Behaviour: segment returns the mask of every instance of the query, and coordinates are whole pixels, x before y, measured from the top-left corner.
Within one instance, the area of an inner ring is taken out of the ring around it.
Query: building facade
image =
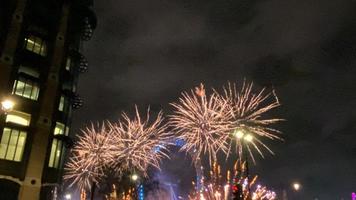
[[[14,103],[13,109],[6,111],[0,109],[0,192],[2,200],[25,200],[54,199],[56,194],[54,191],[59,190],[63,168],[64,155],[71,144],[70,134],[71,116],[73,111],[82,105],[82,101],[76,91],[76,85],[79,74],[87,70],[88,64],[85,58],[80,52],[83,41],[90,40],[96,25],[96,17],[92,9],[93,0],[0,0],[0,101],[8,100]]]

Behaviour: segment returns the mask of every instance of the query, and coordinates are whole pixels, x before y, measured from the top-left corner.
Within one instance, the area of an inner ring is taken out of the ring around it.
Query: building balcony
[[[63,93],[64,94],[70,99],[70,101],[69,99],[71,105],[73,109],[78,109],[83,106],[84,101],[83,100],[78,94],[73,92],[69,90],[64,90]]]
[[[74,66],[78,72],[83,73],[88,71],[88,67],[89,65],[87,60],[85,56],[78,51],[76,50],[71,50],[70,52],[71,58],[72,56]]]
[[[92,3],[88,1],[82,0],[77,2],[74,6],[75,11],[74,18],[77,22],[80,28],[80,36],[82,40],[87,41],[91,39],[93,35],[93,33],[97,25],[97,18],[95,13],[92,9],[91,7]]]

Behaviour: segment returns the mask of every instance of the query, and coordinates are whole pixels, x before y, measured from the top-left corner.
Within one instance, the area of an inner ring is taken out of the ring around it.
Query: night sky
[[[97,0],[94,4],[99,23],[92,40],[86,43],[84,52],[90,64],[89,72],[80,76],[78,91],[85,101],[84,106],[74,113],[74,131],[92,121],[108,119],[116,120],[122,111],[132,112],[134,103],[142,109],[149,104],[155,112],[162,108],[168,115],[171,111],[168,103],[175,101],[182,91],[195,87],[201,82],[206,83],[208,87],[220,87],[229,80],[241,83],[244,78],[255,82],[256,87],[274,87],[283,105],[273,113],[288,120],[277,125],[284,133],[284,142],[268,143],[276,155],[258,159],[256,166],[251,165],[251,171],[260,175],[259,180],[272,188],[278,189],[289,186],[292,181],[298,180],[304,185],[300,199],[313,199],[317,197],[322,200],[350,199],[351,192],[356,190],[356,11],[356,1],[348,0],[161,0]],[[188,157],[178,153],[172,155],[172,160],[164,161],[162,174],[172,181],[178,184],[178,190],[184,193],[189,189],[194,173]]]

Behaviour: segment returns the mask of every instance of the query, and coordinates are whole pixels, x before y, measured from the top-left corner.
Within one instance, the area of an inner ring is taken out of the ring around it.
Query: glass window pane
[[[68,71],[70,71],[71,63],[71,59],[69,56],[66,61],[66,64],[65,69]]]
[[[15,81],[16,86],[15,84],[14,87],[16,87],[15,90],[15,94],[22,96],[23,94],[24,89],[25,87],[25,83],[22,81],[19,80]]]
[[[26,136],[26,132],[21,131],[20,134],[19,141],[18,139],[16,151],[15,158],[14,160],[17,161],[21,161],[22,159],[23,152],[25,148]]]
[[[46,43],[42,41],[42,45],[40,55],[45,56],[47,55],[47,47]]]
[[[58,109],[59,111],[63,111],[64,109],[65,96],[64,98],[63,94],[60,98],[59,106]]]
[[[46,56],[47,52],[47,48],[46,44],[41,38],[30,35],[32,36],[27,37],[29,38],[25,38],[25,47],[26,49],[42,56]]]
[[[68,136],[69,134],[69,129],[68,125],[65,129],[65,135]]]
[[[54,167],[55,153],[56,153],[57,145],[57,141],[58,141],[57,139],[53,139],[51,149],[50,157],[48,166],[50,167]]]
[[[62,141],[58,141],[57,149],[56,151],[55,160],[54,167],[57,168],[59,167],[60,160],[61,156],[62,148]]]
[[[32,89],[31,99],[33,100],[37,100],[39,95],[39,87],[35,84]]]
[[[13,93],[15,93],[15,94],[23,97],[32,99],[33,100],[37,100],[39,95],[39,88],[38,83],[33,82],[29,80],[25,81],[21,80],[17,80],[14,84]],[[21,79],[23,79],[22,77]]]
[[[4,128],[1,140],[0,149],[0,158],[3,159],[5,158],[6,152],[7,150],[10,137],[11,129],[7,128]]]
[[[31,115],[29,114],[17,111],[11,111],[10,113],[6,115],[6,122],[8,122],[15,123],[20,125],[29,126],[30,124],[31,119]]]
[[[26,49],[30,51],[33,51],[34,44],[35,42],[33,36],[30,36],[30,38],[27,38],[25,39]]]
[[[65,125],[61,123],[57,122],[56,121],[56,126],[54,131],[54,135],[60,135],[64,134]]]
[[[25,89],[23,95],[23,97],[30,98],[31,96],[32,89],[32,85],[31,82],[27,82],[25,85]]]
[[[5,159],[12,160],[14,159],[15,151],[16,151],[16,147],[19,135],[19,131],[17,130],[12,130],[11,135],[8,146],[8,151],[7,151]]]

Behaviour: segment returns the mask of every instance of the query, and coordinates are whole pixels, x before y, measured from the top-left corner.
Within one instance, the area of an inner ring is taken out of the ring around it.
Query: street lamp
[[[139,179],[139,176],[137,174],[134,174],[131,176],[131,180],[135,182]]]
[[[70,200],[71,198],[71,194],[66,194],[65,197],[66,200]]]
[[[242,142],[242,140],[244,140],[248,142],[252,142],[253,138],[253,136],[251,134],[245,133],[245,131],[241,129],[237,129],[233,132],[233,136],[239,141]]]
[[[14,102],[8,99],[6,99],[1,102],[1,107],[2,111],[6,114],[12,110],[15,104]]]
[[[292,184],[292,186],[295,191],[299,191],[301,188],[301,184],[297,182],[296,182]]]

